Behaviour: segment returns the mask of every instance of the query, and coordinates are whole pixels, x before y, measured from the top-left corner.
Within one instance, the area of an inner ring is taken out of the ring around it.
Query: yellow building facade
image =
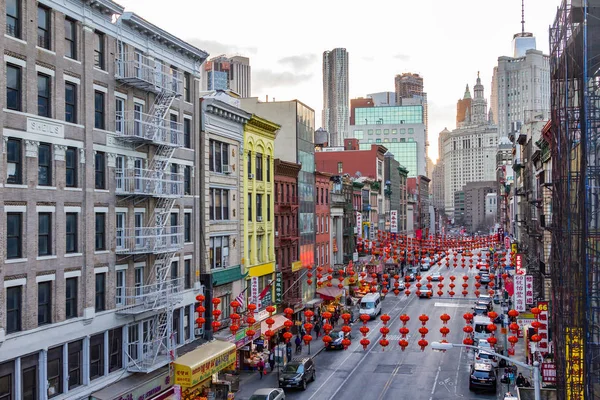
[[[254,115],[244,126],[244,198],[245,208],[243,216],[244,222],[244,258],[243,262],[248,286],[246,293],[247,299],[251,302],[257,304],[257,311],[272,303],[273,285],[261,301],[258,297],[274,278],[275,266],[275,257],[274,240],[275,233],[274,210],[274,142],[280,125]]]

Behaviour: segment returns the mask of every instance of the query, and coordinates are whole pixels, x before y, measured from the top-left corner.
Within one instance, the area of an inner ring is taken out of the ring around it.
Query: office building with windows
[[[380,144],[384,146],[393,154],[395,159],[408,170],[408,177],[414,177],[420,175],[426,176],[426,149],[425,126],[423,122],[423,111],[421,105],[413,105],[409,106],[367,107],[355,108],[355,125],[350,126],[351,135],[359,140],[361,150],[370,149],[372,144]]]
[[[243,98],[251,97],[251,68],[249,58],[241,56],[228,57],[223,55],[211,59],[203,65],[202,86],[203,90],[211,91],[214,90],[230,90]]]
[[[212,314],[212,299],[218,297],[221,301],[217,306],[221,313],[219,330],[225,329],[229,334],[231,303],[246,287],[241,265],[244,252],[243,222],[245,201],[243,175],[245,171],[244,155],[241,151],[243,144],[243,128],[252,115],[239,108],[239,100],[223,92],[215,92],[200,99],[202,112],[201,133],[198,138],[203,167],[197,171],[201,189],[200,208],[203,214],[198,240],[205,251],[199,259],[201,270],[201,280],[204,286],[213,289],[206,292],[207,317]],[[204,330],[212,330],[211,321],[207,320]]]
[[[4,56],[3,71],[5,90],[0,97],[3,111],[0,169],[3,250],[0,271],[0,385],[2,397],[15,399],[84,398],[114,382],[134,374],[138,382],[158,376],[169,377],[169,364],[177,357],[180,346],[194,340],[194,302],[200,290],[195,268],[200,250],[194,232],[199,215],[198,186],[192,179],[200,154],[196,135],[199,125],[196,79],[208,54],[180,40],[110,0],[86,1],[6,0],[5,37],[0,43]]]
[[[349,124],[349,54],[345,48],[337,48],[323,53],[323,100],[322,127],[330,134],[330,145],[335,146],[343,146],[344,139],[349,137],[349,132],[348,128]]]

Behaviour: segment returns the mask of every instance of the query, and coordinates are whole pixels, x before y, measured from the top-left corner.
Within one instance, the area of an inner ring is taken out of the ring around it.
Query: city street
[[[422,274],[422,282],[434,272],[440,272],[444,277],[444,292],[448,293],[451,274],[456,277],[454,292],[461,293],[462,275],[469,275],[469,294],[466,299],[460,294],[451,299],[445,295],[441,299],[436,295],[430,299],[419,299],[414,294],[416,281],[412,283],[410,289],[413,293],[407,298],[403,293],[396,297],[392,292],[384,299],[382,312],[393,317],[388,324],[390,331],[388,338],[390,344],[385,350],[377,343],[381,337],[379,330],[383,323],[378,319],[371,321],[367,325],[370,329],[368,336],[371,343],[365,352],[360,344],[361,334],[358,330],[362,323],[354,322],[352,344],[348,350],[324,351],[315,357],[317,376],[315,382],[310,383],[306,391],[286,391],[286,398],[311,400],[330,399],[372,399],[377,400],[393,398],[410,398],[427,400],[459,398],[464,399],[484,399],[503,398],[504,391],[499,382],[497,394],[469,392],[469,367],[473,356],[471,352],[458,348],[445,353],[433,351],[429,345],[422,352],[417,343],[421,337],[417,331],[421,325],[418,316],[426,313],[429,317],[426,327],[430,330],[425,339],[430,343],[442,339],[439,329],[443,326],[439,316],[445,312],[452,317],[447,326],[450,330],[447,341],[461,344],[464,337],[462,329],[465,324],[463,314],[471,310],[474,300],[472,293],[477,269],[461,268],[460,264],[456,269],[436,266]],[[402,325],[399,316],[404,313],[412,317],[406,326],[411,330],[408,336],[409,346],[403,352],[398,344],[400,337],[398,330]],[[241,388],[235,399],[247,399],[252,394]],[[435,294],[438,282],[432,282]],[[271,383],[276,386],[274,378]]]

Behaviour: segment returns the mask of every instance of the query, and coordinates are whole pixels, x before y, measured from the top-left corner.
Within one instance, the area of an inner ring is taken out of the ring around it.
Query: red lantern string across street
[[[215,332],[220,328],[221,324],[222,323],[218,321],[219,316],[221,315],[221,311],[217,308],[221,301],[219,298],[215,298],[212,300],[213,308],[212,314],[214,319],[214,320],[211,325],[212,325],[213,331],[216,331]]]
[[[195,308],[199,316],[196,319],[196,323],[199,328],[202,328],[204,324],[206,321],[203,315],[206,310],[204,306],[203,305],[205,298],[206,297],[201,294],[200,294],[196,296],[196,300],[199,304],[199,306]]]
[[[230,331],[234,336],[239,329],[240,325],[239,326],[239,321],[241,318],[239,314],[237,314],[237,309],[242,305],[236,300],[234,300],[230,302],[230,306],[232,307],[232,313],[230,316],[231,323],[230,326]]]

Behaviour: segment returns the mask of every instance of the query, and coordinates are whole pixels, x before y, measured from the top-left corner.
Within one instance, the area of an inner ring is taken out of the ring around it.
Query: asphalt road
[[[419,299],[414,294],[416,281],[412,283],[410,289],[413,293],[408,298],[402,293],[397,297],[391,292],[383,302],[382,312],[393,317],[388,324],[390,345],[384,350],[378,343],[381,336],[379,329],[383,324],[379,319],[371,321],[366,325],[371,329],[367,337],[372,342],[365,351],[360,344],[361,334],[358,330],[362,323],[354,323],[352,344],[348,350],[324,351],[315,357],[317,376],[315,381],[310,383],[306,391],[286,391],[286,399],[321,400],[355,400],[412,399],[434,400],[449,399],[503,399],[504,391],[499,382],[497,394],[469,392],[469,368],[473,358],[472,352],[457,347],[444,353],[434,351],[428,345],[423,352],[417,344],[421,337],[417,330],[422,326],[417,316],[425,313],[430,317],[426,325],[429,331],[425,338],[429,343],[442,340],[439,330],[443,325],[439,317],[445,312],[451,316],[447,326],[451,330],[446,340],[455,343],[462,343],[464,336],[462,329],[465,324],[462,314],[471,310],[475,297],[471,294],[474,288],[476,269],[463,268],[459,265],[456,269],[451,265],[449,269],[437,266],[422,274],[422,282],[426,283],[426,276],[439,271],[444,277],[444,292],[449,291],[450,275],[456,276],[455,293],[462,292],[463,275],[469,275],[469,294],[465,300],[461,294],[452,298],[437,296],[437,282],[433,282],[434,297],[430,299]],[[408,337],[409,345],[403,352],[398,344],[400,337],[398,330],[403,325],[398,316],[405,313],[412,318],[407,325],[410,330]]]

